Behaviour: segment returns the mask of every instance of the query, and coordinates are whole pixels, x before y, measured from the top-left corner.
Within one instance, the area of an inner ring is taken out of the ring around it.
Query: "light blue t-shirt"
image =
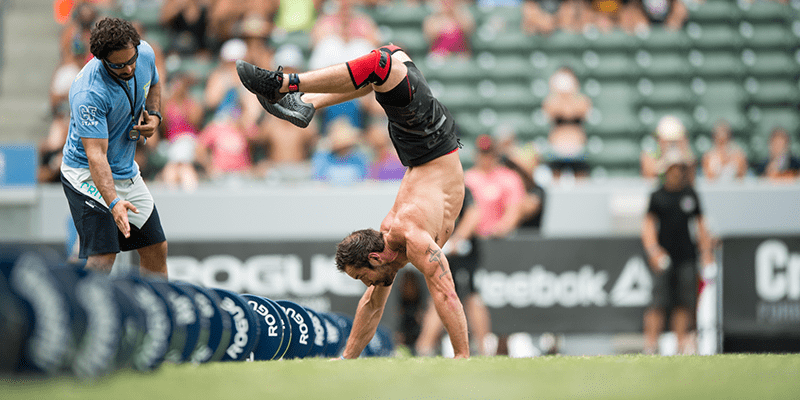
[[[68,166],[75,168],[89,168],[88,161],[81,138],[99,138],[108,139],[107,157],[112,173],[113,179],[127,179],[138,175],[138,168],[134,161],[136,142],[129,139],[129,133],[136,124],[132,119],[130,101],[135,98],[134,110],[137,122],[142,111],[151,84],[158,84],[159,78],[155,65],[155,56],[152,47],[142,40],[138,47],[138,57],[136,62],[135,77],[126,82],[111,76],[105,68],[102,61],[96,58],[91,59],[83,68],[72,83],[69,94],[70,107],[71,111],[68,137],[63,150],[63,162]]]

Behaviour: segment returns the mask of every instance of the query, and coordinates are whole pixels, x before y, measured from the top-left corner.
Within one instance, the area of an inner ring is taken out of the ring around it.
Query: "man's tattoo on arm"
[[[426,254],[430,254],[429,262],[434,262],[438,263],[442,272],[439,276],[439,278],[444,277],[447,273],[444,264],[442,260],[442,254],[441,250],[436,249],[436,250],[433,249],[429,246],[430,247],[426,250]]]

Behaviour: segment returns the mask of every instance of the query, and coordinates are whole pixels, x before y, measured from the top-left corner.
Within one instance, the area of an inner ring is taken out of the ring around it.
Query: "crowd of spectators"
[[[237,58],[272,68],[282,65],[287,72],[300,72],[339,63],[363,55],[384,42],[382,31],[365,9],[391,3],[424,4],[432,11],[419,26],[428,44],[429,58],[473,58],[471,45],[476,27],[475,7],[511,6],[520,8],[522,30],[533,35],[548,35],[558,30],[583,32],[594,27],[602,32],[618,28],[631,34],[659,23],[670,29],[681,29],[688,17],[684,0],[510,0],[506,1],[432,0],[301,0],[288,2],[273,0],[159,0],[158,30],[167,39],[157,40],[137,22],[143,37],[154,48],[164,89],[163,122],[160,135],[139,148],[137,159],[146,179],[190,191],[201,182],[243,178],[271,182],[319,181],[345,183],[367,180],[401,180],[404,171],[389,140],[385,116],[372,95],[321,110],[309,128],[301,129],[265,113],[255,97],[245,92],[236,75],[234,62]],[[580,178],[589,177],[593,167],[587,160],[587,136],[585,127],[593,106],[574,70],[563,66],[550,75],[548,92],[542,104],[542,112],[550,126],[546,144],[515,143],[513,128],[499,125],[492,135],[502,159],[514,166],[523,179],[525,192],[543,194],[542,185],[533,182],[534,169],[544,170],[554,183],[565,173]],[[641,155],[641,176],[651,178],[658,176],[657,161],[664,148],[678,146],[696,161],[692,171],[710,181],[729,181],[756,174],[784,181],[798,176],[797,159],[791,155],[792,133],[778,126],[770,137],[769,160],[754,160],[735,144],[728,124],[721,120],[708,135],[714,142],[706,154],[694,154],[690,135],[677,117],[665,118],[655,131],[656,148]],[[116,1],[78,0],[64,25],[59,40],[60,63],[53,73],[50,93],[51,125],[40,145],[39,181],[57,182],[61,150],[68,130],[68,96],[70,84],[91,55],[88,49],[89,32],[97,18],[120,10]],[[306,33],[310,44],[307,52],[291,42],[275,47],[273,37],[301,31]],[[482,152],[469,145],[461,155],[467,166],[480,162]],[[180,66],[183,61],[211,67],[208,75]],[[537,201],[526,201],[528,211],[537,209]],[[340,164],[352,165],[346,174]]]

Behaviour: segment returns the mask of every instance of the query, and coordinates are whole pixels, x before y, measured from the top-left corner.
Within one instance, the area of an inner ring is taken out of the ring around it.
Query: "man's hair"
[[[119,18],[109,18],[107,17],[97,22],[91,31],[90,42],[90,51],[94,57],[104,61],[112,52],[131,47],[137,47],[140,43],[140,36],[138,32],[130,22]]]
[[[368,258],[370,253],[375,252],[382,252],[384,249],[383,234],[373,229],[364,229],[353,232],[340,242],[337,246],[335,261],[338,269],[343,272],[345,271],[345,266],[350,265],[356,269],[366,268],[373,269]]]

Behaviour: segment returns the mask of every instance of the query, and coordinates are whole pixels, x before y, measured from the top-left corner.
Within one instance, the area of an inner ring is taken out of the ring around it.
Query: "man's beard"
[[[124,81],[128,81],[134,77],[136,69],[134,68],[131,73],[129,77],[124,77],[116,73],[109,68],[107,66],[106,69],[112,76],[116,78]]]

